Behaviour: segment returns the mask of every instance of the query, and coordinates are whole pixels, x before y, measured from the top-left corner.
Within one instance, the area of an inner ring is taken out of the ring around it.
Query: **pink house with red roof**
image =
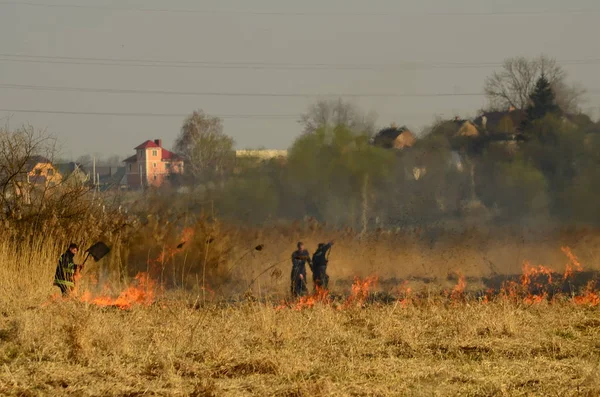
[[[139,188],[143,186],[161,186],[172,174],[182,174],[184,164],[182,158],[162,147],[162,140],[157,139],[153,141],[148,140],[135,148],[136,154],[124,160],[126,167],[126,178],[128,187],[133,188]]]

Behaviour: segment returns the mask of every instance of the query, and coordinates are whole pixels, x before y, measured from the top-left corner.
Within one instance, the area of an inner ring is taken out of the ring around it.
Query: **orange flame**
[[[546,293],[542,293],[541,295],[533,295],[531,294],[527,296],[522,301],[526,304],[538,304],[542,302],[546,299],[547,295]]]
[[[500,291],[500,295],[504,301],[516,302],[518,300],[519,290],[519,284],[514,281],[507,281],[502,284],[502,287]]]
[[[548,285],[552,284],[552,271],[544,266],[540,265],[536,267],[531,265],[528,261],[525,261],[523,265],[523,273],[521,277],[521,284],[527,294],[527,295],[524,299],[524,303],[529,304],[535,304],[540,303],[546,298],[547,294],[545,290]],[[533,287],[544,292],[541,294],[532,294],[530,290]],[[545,275],[547,281],[543,284],[539,279]]]
[[[544,266],[540,265],[536,268],[535,266],[531,266],[529,262],[525,261],[523,265],[523,273],[521,278],[521,282],[522,286],[527,288],[532,285],[532,279],[535,281],[538,277],[543,275],[547,276],[547,283],[550,284],[552,283],[552,271]],[[541,283],[537,282],[533,282],[533,286],[542,287]]]
[[[285,301],[286,300],[282,300],[279,305],[275,307],[275,311],[280,311],[287,308],[288,307]]]
[[[136,305],[150,306],[154,301],[155,295],[154,288],[156,283],[151,279],[147,273],[139,273],[135,278],[135,282],[132,284],[116,298],[114,299],[107,295],[94,297],[90,292],[86,292],[81,296],[80,300],[86,303],[96,305],[102,307],[116,307],[124,310]]]
[[[181,243],[174,248],[165,246],[157,258],[153,260],[151,260],[151,264],[155,271],[158,266],[164,266],[164,264],[173,258],[177,254],[184,250],[184,245],[193,238],[194,234],[194,230],[188,227],[183,229],[180,239]]]
[[[574,267],[575,271],[579,272],[584,271],[577,257],[574,255],[569,247],[561,247],[561,249],[565,255],[569,258],[569,262],[565,266],[565,272],[563,278],[565,280],[570,277],[574,274]]]
[[[600,295],[596,292],[595,287],[596,281],[589,281],[583,294],[583,295],[573,297],[573,302],[578,305],[587,305],[596,306],[600,305]]]
[[[464,291],[466,287],[466,280],[464,276],[462,274],[458,273],[458,281],[456,286],[454,287],[450,296],[451,300],[456,301],[456,300],[460,300],[464,298]]]
[[[180,240],[185,243],[186,243],[192,239],[195,233],[193,228],[189,227],[183,229],[182,234]]]
[[[370,293],[370,289],[375,285],[378,279],[375,275],[362,280],[356,276],[351,289],[351,293],[342,306],[335,306],[339,310],[353,306],[362,307],[368,298]],[[290,308],[294,310],[300,310],[312,308],[318,303],[326,305],[330,305],[331,301],[329,298],[329,291],[316,286],[316,291],[311,295],[300,297],[294,305],[292,306],[283,301],[275,309],[277,312],[286,308]],[[407,289],[407,294],[410,294],[410,289]]]
[[[348,307],[352,305],[359,307],[363,306],[369,296],[370,291],[372,287],[376,285],[378,278],[377,276],[370,276],[363,280],[357,277],[355,277],[351,290],[351,294],[346,301],[344,306]]]
[[[398,303],[399,303],[403,306],[404,306],[408,305],[411,301],[411,295],[412,289],[408,286],[408,282],[406,279],[398,289],[398,297],[399,295]]]
[[[485,292],[485,294],[481,300],[480,302],[483,304],[487,304],[488,303],[492,300],[495,295],[495,292],[493,288],[488,288]]]
[[[328,298],[329,294],[328,290],[321,288],[317,286],[315,292],[311,295],[301,297],[293,308],[293,310],[302,310],[306,308],[312,308],[318,303],[328,303]]]
[[[546,298],[547,294],[545,290],[552,282],[552,270],[539,264],[537,267],[531,265],[528,261],[523,262],[523,274],[521,277],[521,284],[527,294],[523,302],[529,304],[535,304],[540,303]],[[533,294],[530,290],[532,287],[543,292],[540,294]],[[546,277],[546,281],[543,285],[539,278],[542,278]]]

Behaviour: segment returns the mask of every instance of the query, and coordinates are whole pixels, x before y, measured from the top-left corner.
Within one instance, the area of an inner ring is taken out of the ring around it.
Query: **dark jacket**
[[[329,244],[325,244],[317,249],[318,250],[313,254],[312,263],[313,268],[326,268],[328,263],[327,254],[332,245],[330,242]]]
[[[54,285],[62,285],[68,287],[74,287],[74,280],[75,274],[78,269],[78,265],[74,264],[74,255],[71,251],[67,251],[60,257],[58,265],[56,269],[55,276]]]
[[[293,252],[291,259],[292,259],[291,284],[291,292],[293,296],[300,296],[305,294],[307,290],[306,285],[306,262],[308,262],[310,266],[311,264],[310,254],[305,250],[297,250]]]
[[[311,267],[313,265],[312,264],[309,252],[306,250],[297,250],[293,252],[292,257],[292,264],[293,268],[298,269],[305,269],[305,265],[307,261]]]

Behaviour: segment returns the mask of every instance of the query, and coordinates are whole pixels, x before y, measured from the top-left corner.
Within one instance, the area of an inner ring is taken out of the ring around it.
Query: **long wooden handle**
[[[83,267],[87,261],[90,255],[90,253],[88,252],[85,258],[83,263],[81,264],[81,268],[83,268]]]

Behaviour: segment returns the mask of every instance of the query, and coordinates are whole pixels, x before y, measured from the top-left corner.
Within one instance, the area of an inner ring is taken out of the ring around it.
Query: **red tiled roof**
[[[25,167],[27,172],[31,172],[38,164],[52,164],[51,161],[46,158],[42,156],[36,155],[29,157],[26,162]]]
[[[163,161],[178,161],[182,160],[180,156],[163,148],[161,151],[162,154],[161,159]],[[137,155],[134,155],[122,161],[125,163],[133,163],[137,162]]]
[[[148,140],[143,143],[135,148],[133,149],[135,150],[151,148],[157,148],[159,147],[155,142],[151,140]]]
[[[162,155],[161,160],[165,161],[166,160],[181,160],[181,159],[178,155],[163,148],[161,152],[162,152]]]

